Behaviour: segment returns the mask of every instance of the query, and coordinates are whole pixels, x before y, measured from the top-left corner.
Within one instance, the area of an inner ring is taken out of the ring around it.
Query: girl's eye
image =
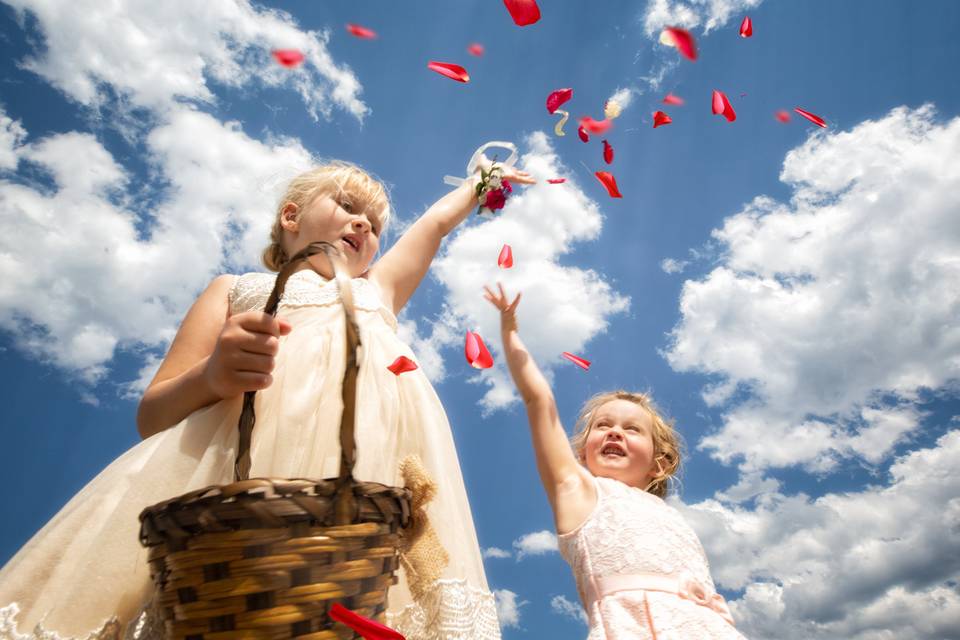
[[[349,213],[353,212],[352,211],[352,204],[349,202],[342,202],[341,201],[340,206],[345,211]]]
[[[600,429],[604,429],[608,427],[609,426],[605,423],[598,423],[595,428]]]

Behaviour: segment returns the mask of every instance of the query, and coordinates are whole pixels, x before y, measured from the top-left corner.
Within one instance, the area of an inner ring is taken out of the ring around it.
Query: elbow
[[[548,385],[543,387],[536,387],[526,390],[523,394],[523,401],[528,410],[555,407],[555,400],[552,392]]]

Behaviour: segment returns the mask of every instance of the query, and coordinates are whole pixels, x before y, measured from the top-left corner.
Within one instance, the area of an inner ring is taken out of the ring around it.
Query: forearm
[[[516,329],[502,329],[502,339],[504,352],[512,378],[525,404],[529,405],[533,402],[553,401],[553,394],[547,381],[524,345]]]
[[[423,214],[422,219],[435,225],[441,238],[447,235],[469,216],[472,211],[478,206],[476,192],[477,176],[473,176],[465,181],[455,189],[444,196],[433,205]]]
[[[205,378],[204,371],[208,358],[205,358],[178,376],[156,383],[145,392],[138,408],[137,417],[138,430],[142,438],[146,439],[177,424],[196,410],[206,407],[222,399],[213,392]]]

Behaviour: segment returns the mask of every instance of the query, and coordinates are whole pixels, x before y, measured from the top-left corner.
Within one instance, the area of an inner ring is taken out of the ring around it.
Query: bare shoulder
[[[558,534],[570,533],[580,527],[594,511],[598,500],[597,490],[594,477],[586,469],[578,466],[578,471],[566,479],[557,487],[554,499],[555,524]]]

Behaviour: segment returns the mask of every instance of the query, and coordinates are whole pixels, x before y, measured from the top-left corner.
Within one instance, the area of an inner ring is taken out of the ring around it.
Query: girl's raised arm
[[[541,480],[557,519],[558,530],[564,530],[563,523],[572,519],[582,521],[579,507],[576,514],[568,513],[571,506],[578,506],[584,500],[566,500],[567,496],[585,497],[589,502],[589,496],[583,496],[594,489],[588,474],[577,461],[568,441],[566,433],[560,421],[554,397],[549,385],[523,344],[518,334],[515,311],[520,299],[520,293],[509,303],[502,286],[498,284],[499,294],[486,287],[485,297],[501,311],[501,329],[504,353],[512,376],[526,407],[537,465]],[[558,503],[558,495],[566,498]]]
[[[378,285],[386,303],[390,305],[395,314],[399,313],[422,281],[440,246],[441,240],[466,218],[478,206],[475,189],[480,176],[473,176],[444,196],[428,209],[370,269],[369,278]],[[508,166],[503,168],[503,177],[513,183],[530,184],[535,182],[528,173]]]

